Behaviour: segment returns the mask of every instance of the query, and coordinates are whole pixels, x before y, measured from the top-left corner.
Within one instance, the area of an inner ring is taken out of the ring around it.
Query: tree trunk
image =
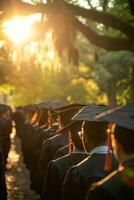
[[[110,106],[116,106],[116,87],[114,83],[113,84],[111,80],[111,84],[110,82],[109,87],[107,93],[108,98],[108,102]]]

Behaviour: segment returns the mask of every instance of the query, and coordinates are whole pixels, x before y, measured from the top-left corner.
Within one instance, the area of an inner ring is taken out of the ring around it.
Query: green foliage
[[[3,48],[1,48],[0,51],[0,84],[6,83],[10,82],[10,77],[13,73],[12,67],[13,67],[11,60],[9,59],[9,55],[7,50]]]
[[[121,103],[126,102],[131,99],[130,94],[132,77],[132,73],[131,70],[134,66],[134,56],[132,53],[128,52],[116,52],[118,53],[110,52],[106,52],[104,53],[100,53],[98,61],[93,64],[92,66],[92,70],[90,76],[97,84],[100,89],[100,94],[105,92],[108,96],[108,98],[111,98],[111,97],[115,99],[116,102],[120,104]],[[114,97],[111,95],[115,95]],[[111,104],[110,100],[109,101]]]
[[[82,83],[77,83],[75,84],[71,82],[71,78],[73,75],[73,73],[69,72],[68,73],[63,70],[61,74],[53,74],[50,69],[50,73],[45,74],[41,76],[37,73],[37,71],[31,74],[29,78],[32,77],[32,81],[27,79],[26,76],[28,77],[28,69],[26,74],[25,72],[25,76],[24,78],[24,74],[20,74],[23,76],[23,80],[21,80],[21,85],[19,80],[19,85],[16,85],[14,92],[14,98],[13,100],[15,104],[22,105],[29,103],[33,103],[43,101],[48,101],[52,102],[56,101],[65,102],[69,101],[73,102],[77,100],[77,102],[82,102],[85,96],[86,96],[86,92]],[[68,96],[69,97],[71,98],[69,100]],[[35,70],[33,67],[33,71]]]

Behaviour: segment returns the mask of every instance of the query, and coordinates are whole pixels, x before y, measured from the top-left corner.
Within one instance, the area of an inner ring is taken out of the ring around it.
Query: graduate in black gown
[[[92,188],[89,188],[86,199],[89,200],[101,200],[99,199],[106,200],[134,200],[134,102],[116,110],[111,111],[100,116],[110,122],[114,123],[112,127],[113,131],[111,131],[113,149],[116,156],[121,164],[120,165],[119,169],[115,171],[101,181],[94,184],[93,184]]]
[[[8,106],[4,104],[0,104],[0,200],[7,200],[7,190],[5,174],[6,170],[6,165],[8,154],[10,147],[10,135],[12,128],[11,112],[11,108]]]
[[[107,175],[112,171],[118,167],[118,163],[113,155],[112,151],[110,152],[112,159],[112,167],[109,171],[104,169],[105,157],[109,148],[106,145],[106,140],[107,136],[106,133],[107,127],[107,123],[104,121],[99,120],[95,120],[95,115],[106,109],[105,107],[99,106],[88,106],[81,110],[78,114],[78,116],[75,116],[77,120],[83,120],[85,121],[83,125],[83,141],[85,148],[85,149],[90,155],[84,160],[75,166],[72,167],[67,174],[64,180],[63,186],[62,199],[63,200],[75,200],[73,199],[81,200],[85,198],[85,195],[87,191],[88,186],[96,180],[99,180],[103,178]]]
[[[42,147],[39,160],[37,171],[37,189],[36,191],[40,194],[42,193],[43,185],[44,185],[44,181],[46,174],[48,165],[50,161],[54,159],[56,151],[60,148],[68,144],[68,134],[66,130],[63,135],[62,133],[61,133],[54,136],[45,140],[42,146]],[[80,107],[75,107],[64,110],[59,113],[60,119],[60,126],[64,127],[65,126],[69,123],[74,114],[77,113],[78,109],[79,111],[81,107],[79,106]]]
[[[77,129],[80,129],[82,124],[81,122],[76,122],[72,125],[71,125],[69,129],[71,129],[70,131],[73,144],[74,144],[74,148],[73,152],[70,153],[65,156],[62,157],[55,160],[52,160],[49,164],[45,180],[45,183],[43,189],[42,198],[40,199],[44,200],[46,199],[49,200],[60,200],[61,198],[62,187],[62,183],[67,172],[70,167],[78,163],[84,159],[90,154],[86,153],[85,152],[82,143],[82,141],[78,133],[79,130]]]

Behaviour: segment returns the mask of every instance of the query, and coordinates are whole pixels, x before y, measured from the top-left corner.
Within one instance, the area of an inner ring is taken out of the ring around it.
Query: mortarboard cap
[[[134,103],[130,103],[124,106],[120,106],[113,109],[108,110],[97,115],[96,118],[98,120],[104,120],[111,123],[115,123],[119,128],[125,128],[129,130],[132,130],[131,133],[134,132]],[[108,161],[110,160],[109,156],[110,154],[108,153],[106,157],[105,165],[105,169],[108,170],[110,169],[111,165],[112,164]],[[107,143],[110,148],[111,145],[111,136],[110,138],[111,132],[108,132],[108,134]]]
[[[34,106],[30,104],[29,105],[23,106],[23,111],[27,112],[31,112],[34,111]]]
[[[74,121],[95,121],[93,122],[97,121],[96,122],[102,121],[104,120],[94,118],[97,117],[95,116],[102,112],[106,111],[108,108],[107,106],[93,105],[88,105],[90,106],[86,106],[79,111],[72,119]]]
[[[96,116],[102,112],[107,111],[109,107],[108,106],[100,105],[89,105],[91,106],[87,106],[82,109],[74,116],[72,120],[82,121],[89,122],[94,124],[93,126],[95,129],[95,126],[100,129],[100,127],[103,132],[104,132],[104,131],[107,127],[107,123],[105,119],[97,119]],[[108,150],[107,155],[108,155],[106,159],[106,162],[105,167],[104,165],[105,170],[109,170],[111,166],[111,156],[109,152],[110,152],[110,151],[109,147]],[[88,131],[90,132],[86,132],[91,134],[92,132]],[[107,141],[107,145],[109,142],[110,141]],[[104,137],[105,139],[105,135],[104,133]],[[86,126],[88,125],[87,123]],[[99,134],[98,137],[99,139]],[[98,126],[99,124],[99,128]],[[101,124],[101,128],[100,126]]]
[[[134,113],[134,102],[130,102],[132,103],[129,103],[125,105],[120,107],[119,110],[122,112],[129,113],[127,114]]]
[[[92,122],[90,121],[94,122],[92,121],[96,122],[94,121],[99,122],[107,122],[104,120],[96,119],[96,117],[95,119],[96,115],[102,112],[107,110],[108,108],[107,106],[93,105],[87,105],[89,106],[85,106],[78,111],[77,111],[76,115],[75,113],[70,122],[71,123],[69,123],[62,129],[58,131],[58,133],[60,132],[69,130],[70,128],[76,124],[78,124],[78,125],[84,121],[88,121]]]
[[[84,104],[72,103],[73,104],[64,105],[59,108],[55,108],[55,110],[59,109],[61,111],[68,110],[66,109],[77,108],[75,107],[81,108],[87,105]]]
[[[57,133],[65,133],[71,128],[75,126],[74,131],[75,129],[75,133],[79,128],[79,124],[75,124],[72,122],[71,121],[72,118],[78,111],[79,110],[81,109],[81,106],[75,105],[77,107],[68,108],[70,109],[63,110],[59,112],[59,117],[61,121],[66,128],[64,128],[60,129]],[[68,153],[71,153],[72,135],[71,137],[72,134],[69,131],[68,133],[68,144],[69,142],[68,149]],[[76,138],[76,135],[73,137]]]
[[[81,108],[81,106],[75,106],[77,107],[68,108],[70,109],[63,110],[58,113],[60,117],[61,121],[63,121],[65,125],[69,124],[70,123],[72,118]]]
[[[58,109],[56,110],[60,109],[65,106],[65,103],[57,102],[51,102],[53,103],[48,103],[49,108],[53,109],[51,110],[55,110]]]
[[[119,126],[122,127],[132,130],[134,130],[134,103],[130,103],[124,106],[120,106],[113,109],[107,110],[109,111],[102,112],[102,113],[97,115],[96,118],[98,120],[105,120],[105,121],[114,123]]]
[[[42,109],[50,109],[51,107],[52,110],[59,109],[64,106],[66,105],[64,103],[56,102],[42,102],[38,104],[38,107]]]
[[[6,112],[9,107],[8,105],[4,104],[0,104],[0,112],[2,113]]]

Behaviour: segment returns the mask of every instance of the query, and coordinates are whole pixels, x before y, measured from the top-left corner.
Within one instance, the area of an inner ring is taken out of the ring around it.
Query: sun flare
[[[25,41],[29,41],[32,36],[32,26],[35,22],[39,22],[41,19],[41,14],[39,13],[36,14],[27,16],[28,17],[17,16],[10,20],[3,22],[3,24],[2,25],[5,33],[11,41],[12,41],[16,44],[19,44],[24,42]]]
[[[55,54],[54,50],[49,50],[47,54],[50,59],[54,59]]]

